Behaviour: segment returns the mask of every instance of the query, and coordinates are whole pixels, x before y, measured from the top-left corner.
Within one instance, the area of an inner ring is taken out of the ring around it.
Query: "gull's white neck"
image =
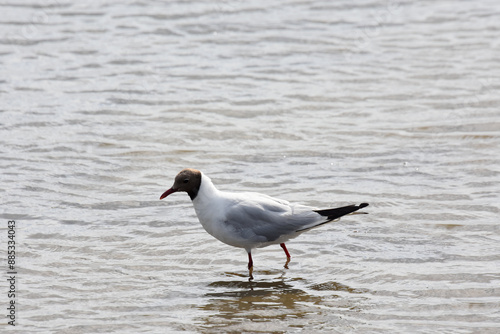
[[[201,184],[197,196],[194,198],[193,203],[194,208],[200,222],[207,232],[217,238],[220,239],[218,235],[218,223],[223,222],[224,203],[220,201],[221,197],[220,192],[213,184],[209,177],[205,176],[202,172]]]
[[[219,191],[214,185],[209,177],[202,173],[200,188],[197,195],[193,201],[193,204],[196,206],[203,203],[210,202],[215,196],[216,198],[219,193]]]

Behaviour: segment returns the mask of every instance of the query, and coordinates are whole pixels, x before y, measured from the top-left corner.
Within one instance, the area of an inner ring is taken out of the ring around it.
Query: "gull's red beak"
[[[171,188],[170,189],[166,191],[160,196],[160,200],[161,200],[171,194],[178,191],[176,190],[178,189]]]

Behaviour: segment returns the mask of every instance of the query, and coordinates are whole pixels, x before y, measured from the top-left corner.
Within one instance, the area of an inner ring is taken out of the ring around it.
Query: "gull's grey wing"
[[[271,197],[256,194],[256,195],[241,201],[235,201],[227,210],[225,223],[229,225],[238,232],[241,236],[256,242],[271,242],[287,235],[293,236],[296,232],[324,222],[325,218],[308,207],[296,205],[292,205],[285,201],[275,199]]]

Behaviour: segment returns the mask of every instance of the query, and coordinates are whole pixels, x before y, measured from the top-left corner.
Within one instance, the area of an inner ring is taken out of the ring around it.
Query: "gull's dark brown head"
[[[191,199],[193,200],[197,195],[201,185],[202,174],[199,170],[187,168],[181,171],[175,178],[174,184],[170,189],[166,191],[161,195],[160,200],[175,192],[182,191],[187,192]]]

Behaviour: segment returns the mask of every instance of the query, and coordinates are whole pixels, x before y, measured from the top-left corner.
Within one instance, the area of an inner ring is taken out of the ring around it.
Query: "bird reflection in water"
[[[287,328],[294,327],[300,328],[304,326],[304,317],[325,312],[324,299],[338,299],[340,293],[362,293],[366,291],[357,290],[337,282],[327,282],[319,284],[308,285],[306,280],[302,278],[286,278],[282,276],[257,281],[232,279],[211,282],[207,287],[214,291],[204,294],[208,302],[199,308],[211,314],[202,320],[206,329],[220,329],[235,331],[264,331],[268,333],[282,333],[285,325]],[[267,277],[276,275],[276,272],[263,271],[259,274]],[[333,293],[326,296],[314,293],[316,291],[324,291],[329,290]],[[246,276],[240,274],[226,273],[230,277],[238,276],[242,278]],[[281,321],[286,319],[286,325]]]

